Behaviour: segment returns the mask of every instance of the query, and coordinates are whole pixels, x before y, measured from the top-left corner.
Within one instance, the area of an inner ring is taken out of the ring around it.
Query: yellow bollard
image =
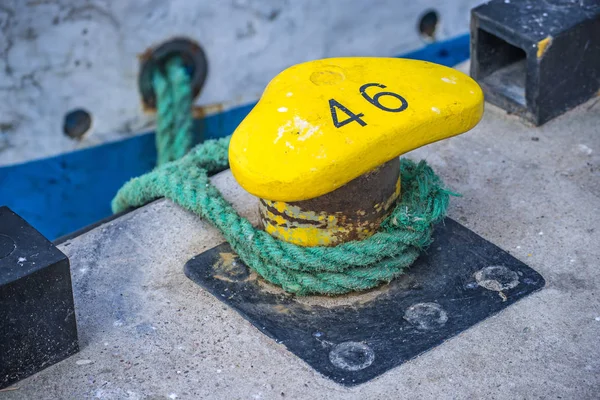
[[[454,69],[423,61],[391,58],[336,58],[308,62],[288,68],[271,81],[257,105],[234,132],[229,149],[230,166],[234,176],[243,188],[262,199],[259,206],[265,230],[279,239],[306,246],[333,245],[350,240],[359,240],[372,235],[392,209],[400,194],[397,158],[402,154],[427,144],[466,132],[478,124],[483,112],[483,94],[476,82],[466,75]]]

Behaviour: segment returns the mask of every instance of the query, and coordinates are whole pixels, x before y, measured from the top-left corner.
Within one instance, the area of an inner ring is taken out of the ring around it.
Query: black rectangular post
[[[519,115],[535,124],[540,125],[597,95],[600,89],[600,0],[494,0],[472,9],[471,28],[471,75],[483,88],[487,101],[508,111]]]
[[[69,262],[68,258],[48,240],[20,217],[6,207],[0,207],[0,389],[29,376],[70,356],[78,351],[78,341]]]

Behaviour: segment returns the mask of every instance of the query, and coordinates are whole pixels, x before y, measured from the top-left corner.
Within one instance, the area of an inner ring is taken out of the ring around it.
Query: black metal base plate
[[[386,285],[366,293],[344,296],[336,298],[318,297],[301,298],[289,295],[260,279],[237,258],[228,244],[224,243],[191,259],[185,266],[186,275],[228,305],[232,307],[260,330],[286,347],[323,375],[341,384],[349,386],[363,383],[430,349],[512,304],[521,298],[543,287],[545,282],[541,275],[507,253],[451,219],[446,219],[444,223],[437,226],[433,244],[404,275]]]

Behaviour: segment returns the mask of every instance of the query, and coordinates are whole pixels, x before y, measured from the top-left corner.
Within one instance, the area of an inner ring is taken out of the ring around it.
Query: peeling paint
[[[261,199],[259,203],[262,224],[266,232],[281,240],[304,246],[331,246],[350,240],[361,240],[370,236],[377,231],[381,223],[393,209],[400,195],[401,187],[395,160],[375,170],[326,195],[305,201],[291,203]],[[353,199],[343,201],[343,210],[339,202],[341,197]],[[377,190],[372,190],[374,185],[380,186]]]
[[[539,42],[538,41],[537,50],[537,57],[538,59],[542,58],[547,49],[551,46],[552,42],[552,38],[553,37],[549,36],[544,39]]]

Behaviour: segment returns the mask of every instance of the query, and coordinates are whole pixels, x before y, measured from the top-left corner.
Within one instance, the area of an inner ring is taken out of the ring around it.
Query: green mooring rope
[[[193,119],[191,111],[192,100],[190,79],[180,58],[174,56],[165,65],[165,71],[155,70],[152,79],[155,90],[158,117],[156,132],[157,161],[158,165],[181,158],[191,149],[193,141],[192,129]]]
[[[113,212],[119,212],[129,208],[141,206],[155,199],[166,197],[183,207],[196,213],[219,229],[241,260],[266,280],[298,295],[319,294],[333,295],[369,289],[395,278],[414,262],[422,250],[430,244],[433,224],[442,220],[445,215],[451,193],[444,188],[440,179],[424,161],[417,164],[407,159],[401,159],[402,197],[392,213],[382,224],[379,231],[368,239],[340,244],[335,247],[302,247],[278,240],[261,230],[257,229],[246,219],[240,216],[209,181],[209,174],[228,168],[228,149],[230,137],[217,140],[209,140],[197,146],[181,159],[161,165],[151,172],[130,181],[121,188],[112,202]],[[190,113],[191,102],[186,109],[170,108],[171,114]],[[174,86],[175,81],[168,70],[165,80]],[[174,104],[163,98],[167,92],[158,97],[159,103]],[[159,127],[165,126],[160,119],[164,117],[159,113]],[[169,115],[172,120],[180,117]]]

